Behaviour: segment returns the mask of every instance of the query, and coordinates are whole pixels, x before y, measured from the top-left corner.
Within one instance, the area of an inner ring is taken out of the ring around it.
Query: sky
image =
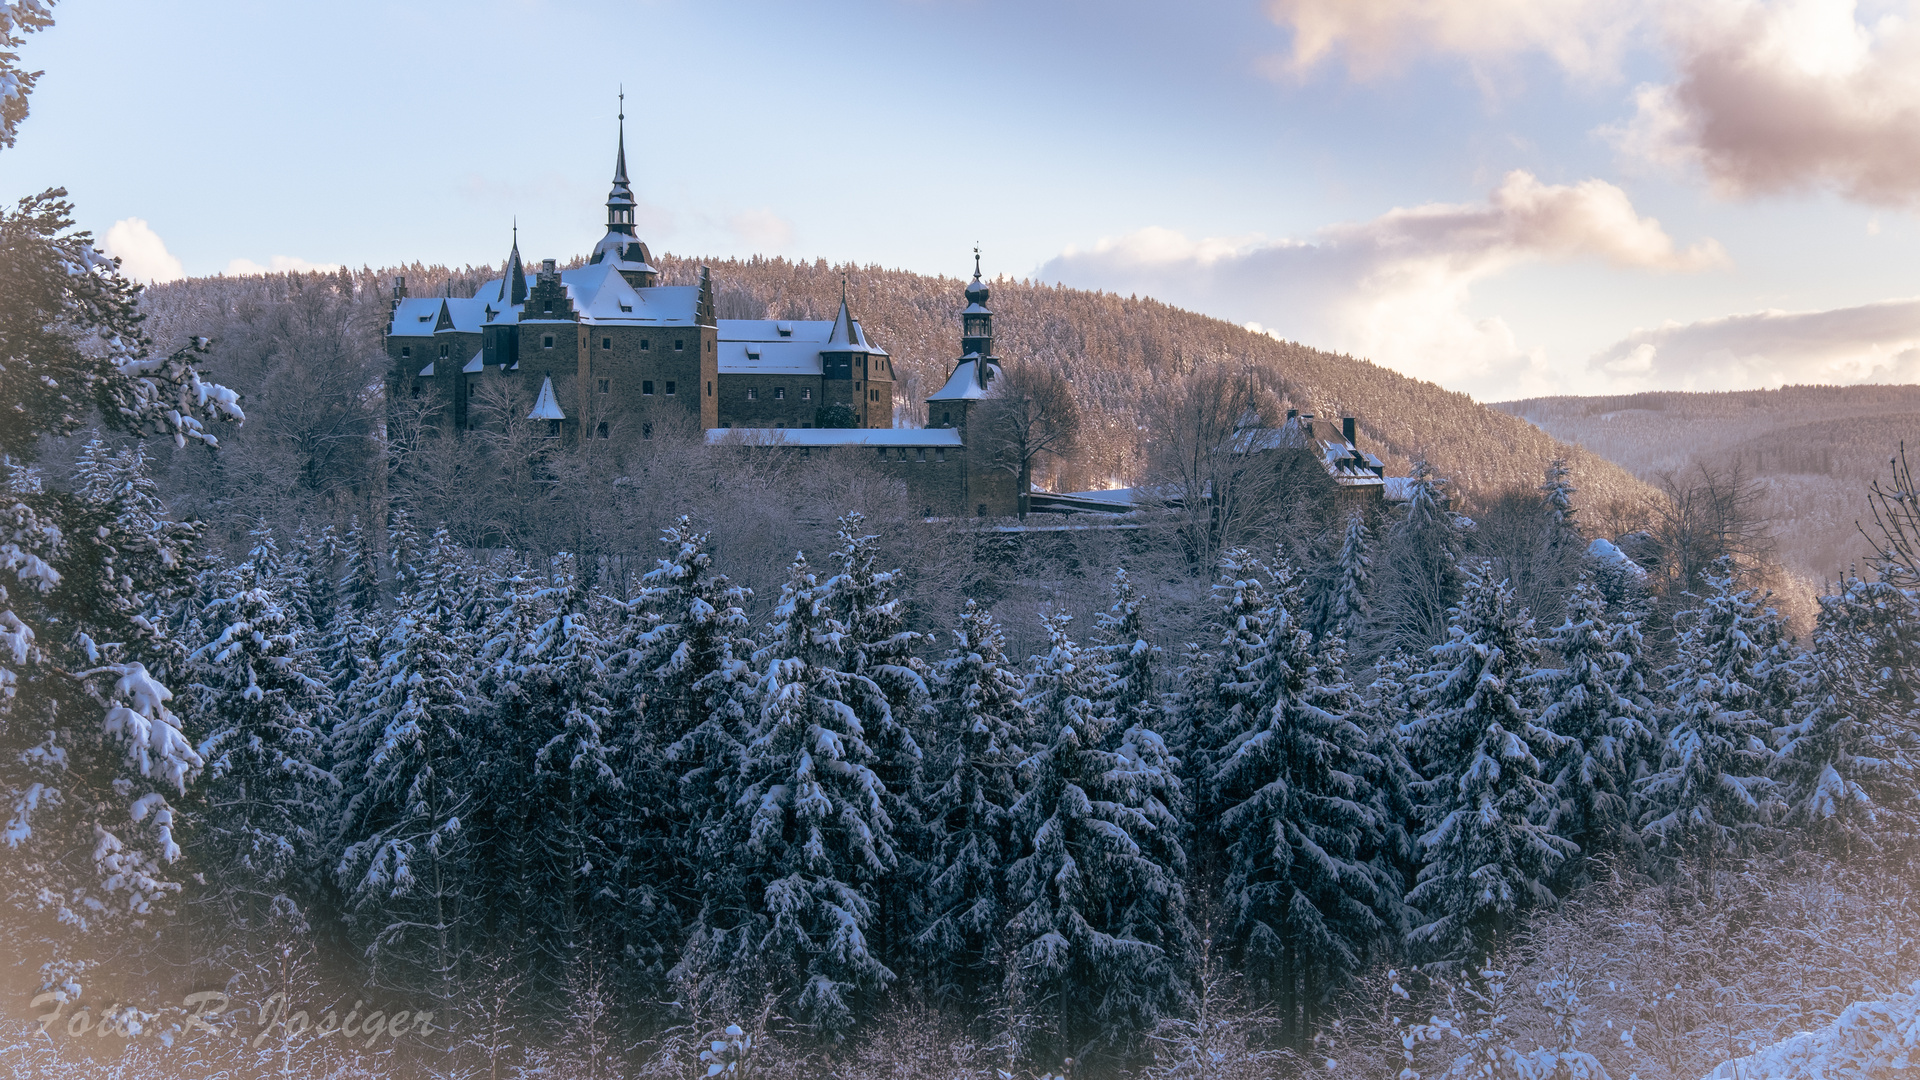
[[[963,275],[978,242],[988,273],[1146,295],[1439,382],[1482,399],[1920,379],[1920,0],[570,0],[334,0],[329,4],[59,0],[54,27],[28,38],[21,61],[44,72],[16,148],[0,153],[0,199],[63,185],[101,244],[143,280],[340,265],[499,264],[516,222],[527,259],[585,253],[602,233],[621,89],[642,236],[657,250],[702,257],[777,255]]]

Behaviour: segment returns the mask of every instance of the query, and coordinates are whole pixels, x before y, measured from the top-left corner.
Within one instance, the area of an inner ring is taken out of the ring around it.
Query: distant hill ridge
[[[1817,578],[1828,578],[1857,559],[1864,546],[1854,523],[1866,515],[1866,486],[1885,473],[1888,461],[1904,440],[1920,451],[1920,385],[1841,386],[1793,385],[1770,390],[1726,392],[1654,392],[1626,395],[1544,397],[1498,403],[1493,406],[1620,464],[1644,479],[1656,480],[1661,473],[1685,470],[1696,460],[1718,465],[1738,463],[1766,485],[1783,558],[1787,565]]]

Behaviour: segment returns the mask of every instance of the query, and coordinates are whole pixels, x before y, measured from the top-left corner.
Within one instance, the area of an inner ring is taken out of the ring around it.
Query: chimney
[[[393,280],[392,296],[390,310],[396,310],[403,299],[407,298],[407,291],[404,276],[395,276]]]
[[[1357,448],[1357,418],[1350,416],[1342,417],[1342,430],[1345,441]]]
[[[1295,409],[1287,409],[1286,420],[1291,421],[1296,420],[1299,416],[1299,410]]]

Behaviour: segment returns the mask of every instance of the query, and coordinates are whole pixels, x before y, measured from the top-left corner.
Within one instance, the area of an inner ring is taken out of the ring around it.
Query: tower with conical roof
[[[947,381],[940,390],[928,398],[928,427],[965,427],[970,405],[986,397],[989,386],[1000,373],[1000,360],[994,355],[992,313],[987,306],[991,289],[982,281],[979,248],[974,251],[976,265],[972,281],[964,290],[965,305],[961,313],[962,329],[961,355]]]
[[[624,145],[624,94],[622,90],[615,174],[607,203],[607,233],[595,247],[589,259],[590,264],[612,263],[633,288],[652,287],[659,273],[651,264],[651,255],[646,245],[638,239],[635,230],[636,202],[628,176]]]
[[[825,344],[820,347],[823,407],[820,422],[827,424],[835,423],[825,414],[834,404],[844,404],[851,408],[856,427],[891,427],[893,423],[893,374],[889,354],[868,340],[859,322],[851,316],[844,278],[841,303]]]

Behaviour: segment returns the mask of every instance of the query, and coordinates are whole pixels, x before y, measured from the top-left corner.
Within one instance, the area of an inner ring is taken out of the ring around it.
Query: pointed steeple
[[[513,226],[513,242],[509,257],[505,266],[499,299],[509,306],[519,306],[525,302],[527,294],[526,275],[517,242],[517,217]]]
[[[596,246],[588,261],[594,266],[609,261],[615,263],[623,277],[635,288],[651,287],[657,277],[657,270],[650,265],[651,253],[635,234],[635,211],[637,205],[628,176],[624,147],[624,92],[622,88],[615,173],[607,203],[607,233]]]
[[[972,281],[966,288],[964,295],[967,302],[962,314],[963,330],[962,356],[992,357],[993,349],[992,312],[986,307],[990,294],[989,287],[982,281],[980,265],[980,252],[977,244],[974,250],[976,265]]]
[[[867,351],[859,333],[857,323],[852,319],[847,298],[847,287],[846,280],[843,276],[842,296],[839,310],[830,333],[827,345],[823,348],[822,352],[833,351],[845,352],[858,351]]]

